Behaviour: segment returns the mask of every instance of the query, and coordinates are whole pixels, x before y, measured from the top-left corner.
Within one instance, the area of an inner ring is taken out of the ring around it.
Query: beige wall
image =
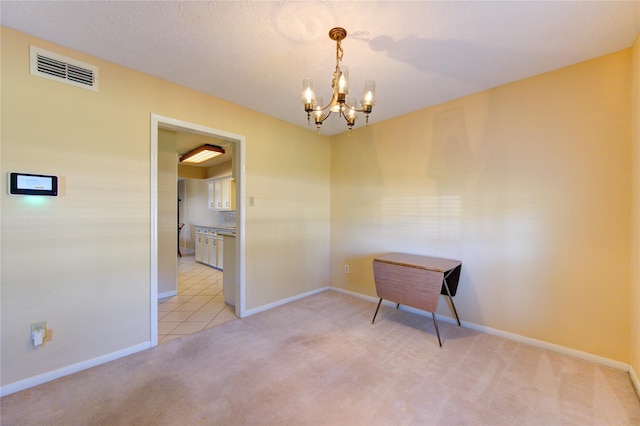
[[[378,254],[397,251],[461,259],[464,267],[456,303],[462,320],[624,362],[629,360],[629,318],[631,173],[630,110],[631,50],[627,50],[493,89],[384,122],[332,139],[331,157],[331,286],[375,296],[371,260]],[[451,316],[446,303],[442,303],[438,312]],[[343,274],[344,264],[351,265],[351,273]]]
[[[248,310],[328,285],[329,222],[329,138],[214,98],[2,27],[1,100],[1,186],[6,189],[6,170],[60,175],[63,192],[60,197],[33,204],[27,197],[11,197],[1,191],[1,376],[3,386],[63,368],[140,347],[150,342],[150,117],[152,113],[246,136],[246,190],[256,203],[246,211],[246,285]],[[99,92],[87,90],[29,75],[29,44],[99,66]],[[29,341],[29,324],[46,319],[52,339],[36,351]]]
[[[188,166],[182,164],[178,164],[178,176],[182,178],[195,179],[205,179],[207,176],[207,169],[198,167]]]
[[[228,161],[223,163],[214,165],[209,167],[205,169],[206,171],[206,178],[218,178],[231,176],[235,177],[233,171],[232,161]]]
[[[177,293],[177,235],[177,149],[175,132],[159,129],[158,134],[158,243],[158,297],[164,297],[168,295]]]
[[[631,328],[631,351],[630,364],[637,379],[640,374],[640,35],[633,46],[632,75],[632,110],[633,154],[632,158],[633,170],[633,187],[632,234],[633,248],[631,252],[632,270],[631,293],[630,302],[631,316],[630,320]]]
[[[262,305],[262,301],[270,299],[276,300],[286,297],[282,283],[295,283],[299,290],[313,291],[320,282],[329,285],[329,271],[327,266],[329,261],[329,214],[330,192],[327,185],[329,177],[329,139],[302,128],[289,127],[281,129],[278,144],[257,143],[252,146],[252,162],[247,161],[247,173],[251,172],[253,183],[247,191],[247,223],[246,237],[252,236],[247,246],[247,256],[256,275],[252,277],[259,285],[252,286],[252,293],[247,293],[247,304],[249,308]],[[299,136],[309,134],[317,139],[304,140]],[[260,132],[261,123],[254,123]]]

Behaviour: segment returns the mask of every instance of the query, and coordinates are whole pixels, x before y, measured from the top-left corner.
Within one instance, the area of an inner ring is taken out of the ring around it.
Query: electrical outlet
[[[344,267],[344,273],[347,274],[350,272],[350,268],[348,264],[345,264]]]
[[[44,338],[46,335],[46,321],[41,321],[43,322],[39,322],[31,324],[30,329],[32,335],[35,332],[42,332]]]

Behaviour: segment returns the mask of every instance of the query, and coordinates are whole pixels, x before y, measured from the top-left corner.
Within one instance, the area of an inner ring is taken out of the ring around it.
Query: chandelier
[[[308,124],[310,124],[312,112],[317,129],[319,135],[322,123],[334,112],[345,119],[350,133],[354,125],[359,112],[364,113],[367,125],[369,116],[375,103],[375,81],[369,79],[365,83],[363,96],[360,102],[361,109],[357,109],[353,104],[350,104],[347,98],[350,93],[349,87],[348,68],[344,67],[340,68],[340,63],[343,57],[343,50],[341,46],[341,42],[347,35],[346,29],[339,27],[329,30],[329,37],[336,42],[336,65],[333,73],[332,86],[332,96],[330,102],[324,107],[322,97],[316,97],[311,79],[303,79],[303,85],[302,100],[304,108],[307,113]]]

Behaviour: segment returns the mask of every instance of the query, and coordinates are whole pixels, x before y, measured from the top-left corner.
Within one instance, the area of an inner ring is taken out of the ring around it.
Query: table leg
[[[439,343],[439,346],[442,347],[442,344],[440,336],[437,322],[436,315],[435,313],[432,313],[432,316],[434,324],[438,339]]]
[[[457,321],[458,325],[461,326],[461,323],[458,316],[456,308],[454,303],[445,277],[443,280],[443,283],[448,297],[451,304],[452,309]]]
[[[381,297],[380,299],[375,312],[372,321],[371,319],[371,324],[373,324],[377,315],[379,309],[381,305],[383,299]]]

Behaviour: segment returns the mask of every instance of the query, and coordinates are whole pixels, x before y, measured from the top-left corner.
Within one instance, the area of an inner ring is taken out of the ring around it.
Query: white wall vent
[[[31,74],[51,79],[72,85],[98,91],[98,67],[78,61],[44,50],[34,46],[30,46],[30,70]]]

